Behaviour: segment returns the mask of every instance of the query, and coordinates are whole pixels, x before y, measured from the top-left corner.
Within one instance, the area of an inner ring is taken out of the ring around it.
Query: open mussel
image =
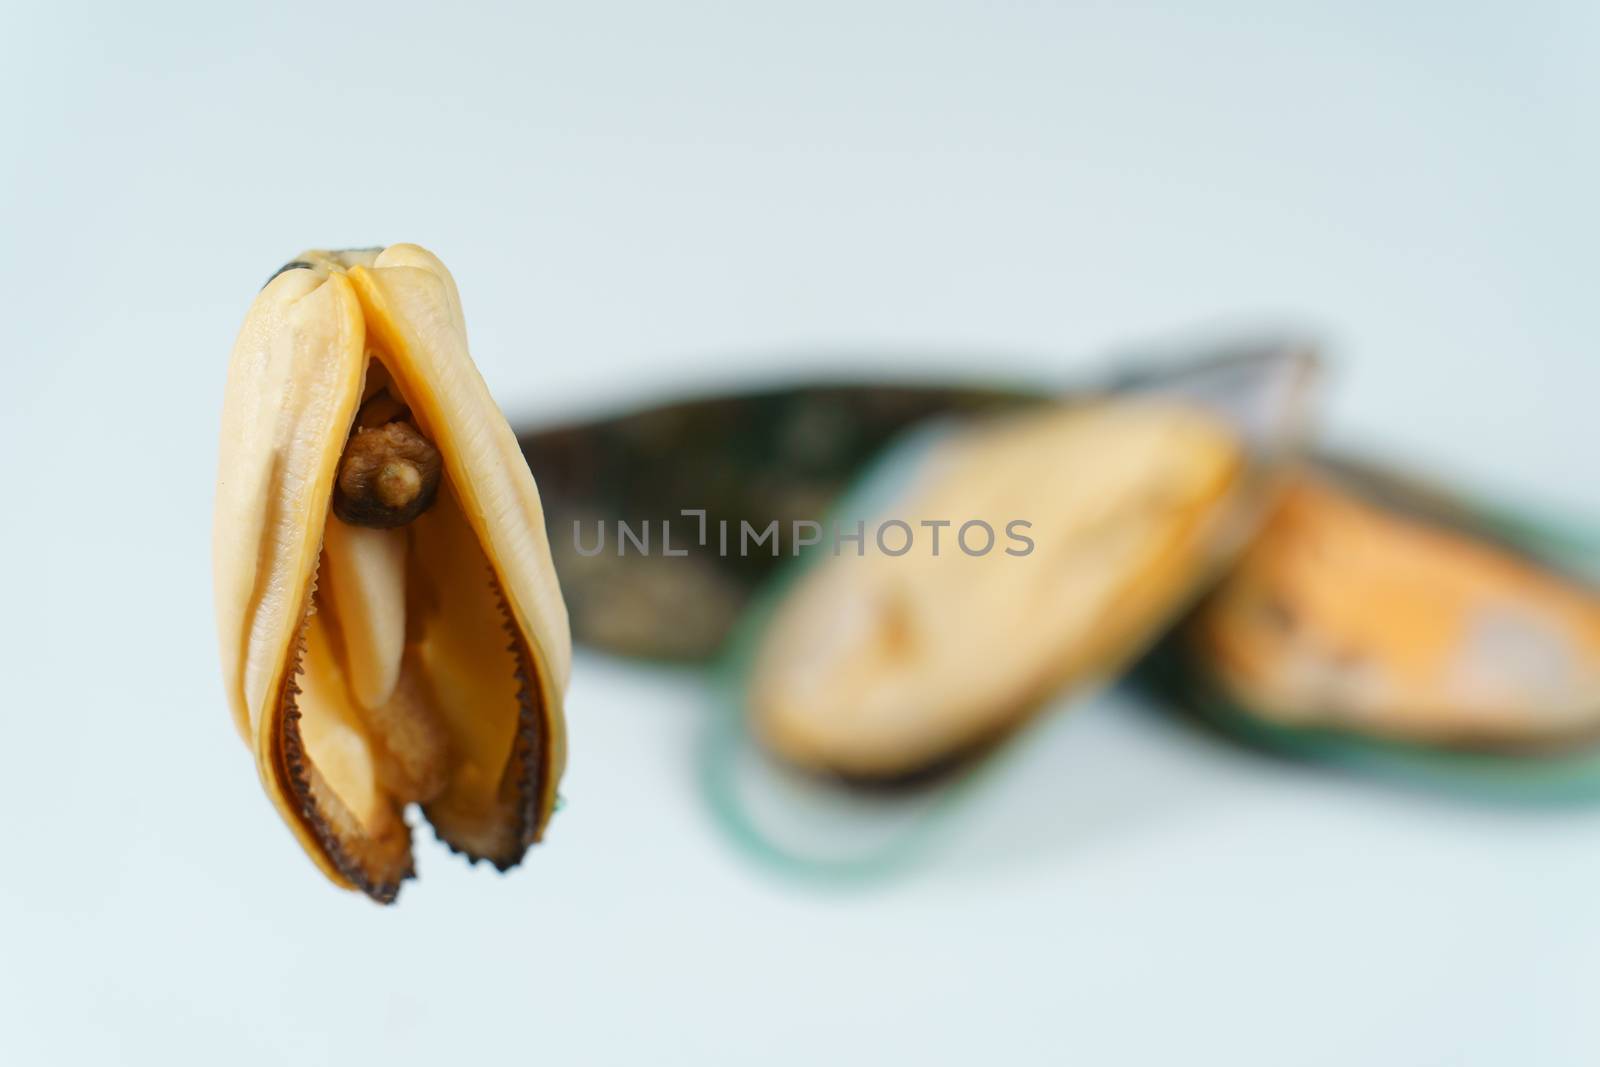
[[[337,884],[391,902],[413,869],[408,807],[416,804],[446,843],[471,857],[509,868],[544,834],[566,758],[563,701],[570,665],[570,640],[537,492],[514,436],[470,359],[456,283],[436,257],[412,244],[381,249],[302,255],[274,276],[252,303],[234,350],[226,388],[213,540],[216,604],[225,687],[237,728],[254,753],[262,785],[312,860]]]
[[[1013,732],[1053,695],[1115,674],[1177,615],[1247,540],[1275,487],[1277,464],[1304,432],[1312,360],[1292,348],[1198,367],[1115,393],[970,420],[936,431],[876,472],[852,506],[866,501],[871,510],[836,512],[762,612],[740,672],[752,733],[791,765],[861,781],[903,780],[951,764]]]
[[[1274,512],[1236,567],[1156,656],[1166,691],[1252,737],[1307,755],[1400,765],[1409,753],[1418,767],[1444,767],[1427,753],[1458,753],[1455,766],[1507,777],[1495,768],[1561,767],[1600,738],[1600,591],[1531,526],[1418,480],[1349,461],[1325,460],[1299,468]]]

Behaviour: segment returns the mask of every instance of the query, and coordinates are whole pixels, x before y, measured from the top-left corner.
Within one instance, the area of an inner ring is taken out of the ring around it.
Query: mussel
[[[1390,746],[1535,760],[1572,753],[1600,740],[1600,590],[1517,526],[1417,478],[1396,475],[1370,464],[1328,459],[1299,468],[1276,510],[1235,569],[1177,633],[1165,657],[1178,664],[1192,700],[1304,743],[1307,749],[1366,741]]]
[[[262,786],[311,858],[335,884],[390,903],[414,869],[407,809],[414,803],[450,847],[504,869],[518,863],[549,821],[565,761],[563,702],[570,666],[570,636],[535,485],[511,431],[470,358],[459,296],[450,272],[427,250],[404,244],[381,249],[305,253],[274,275],[252,304],[234,349],[226,387],[213,539],[216,603],[225,686],[236,726],[255,757]]]
[[[1110,678],[1178,614],[1246,541],[1274,489],[1277,463],[1303,431],[1312,361],[1304,352],[1288,350],[1168,377],[1161,386],[971,420],[939,435],[905,461],[868,516],[841,514],[770,605],[741,673],[754,735],[790,764],[852,780],[880,782],[917,778],[960,761],[1011,733],[1060,690]]]

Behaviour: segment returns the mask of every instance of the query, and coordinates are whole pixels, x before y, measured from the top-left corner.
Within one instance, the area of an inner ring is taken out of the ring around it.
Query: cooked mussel
[[[1302,740],[1387,742],[1410,747],[1538,758],[1566,753],[1600,738],[1600,589],[1557,560],[1524,531],[1438,488],[1367,465],[1329,460],[1299,469],[1276,510],[1236,567],[1178,634],[1174,650],[1195,700]]]
[[[947,766],[1013,732],[1053,694],[1086,682],[1109,679],[1182,608],[1246,540],[1275,484],[1276,459],[1303,429],[1311,362],[1301,353],[1288,352],[1169,381],[1165,387],[981,418],[941,436],[918,455],[870,517],[839,515],[763,618],[742,676],[752,729],[766,746],[791,764],[856,780],[901,780]]]
[[[570,640],[537,491],[511,431],[470,359],[456,284],[437,257],[411,244],[377,250],[306,253],[271,278],[250,308],[232,356],[226,389],[213,541],[217,614],[225,685],[236,726],[254,753],[263,787],[311,858],[335,883],[389,903],[414,870],[407,808],[416,804],[449,846],[505,869],[519,861],[550,819],[565,759],[563,698],[570,666]]]

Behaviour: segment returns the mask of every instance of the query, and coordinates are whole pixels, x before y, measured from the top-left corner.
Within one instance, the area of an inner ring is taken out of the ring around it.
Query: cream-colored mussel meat
[[[276,274],[253,302],[234,350],[226,390],[214,530],[215,586],[224,680],[237,727],[254,752],[263,786],[312,859],[336,883],[390,902],[413,869],[407,808],[415,803],[450,847],[503,868],[516,864],[549,822],[566,755],[562,702],[571,663],[567,619],[550,558],[538,493],[512,433],[471,361],[455,282],[437,258],[414,245],[304,255]]]
[[[879,518],[900,520],[916,533],[908,551],[894,556],[879,549],[870,521],[863,554],[850,545],[803,574],[762,635],[747,695],[758,733],[773,750],[799,765],[860,778],[897,778],[931,769],[1007,732],[1060,686],[1110,675],[1197,586],[1244,480],[1246,455],[1242,440],[1221,419],[1176,402],[1138,397],[1008,416],[938,444],[900,499]],[[974,525],[963,548],[959,527],[980,520],[995,532],[995,545]],[[907,539],[897,526],[886,539],[893,553]]]

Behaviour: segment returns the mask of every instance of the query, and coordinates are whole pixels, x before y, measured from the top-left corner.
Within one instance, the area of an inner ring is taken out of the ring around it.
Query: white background
[[[276,820],[229,722],[218,678],[209,592],[209,512],[224,361],[247,303],[268,272],[303,247],[419,241],[455,270],[483,374],[515,418],[566,416],[660,393],[848,366],[862,373],[1027,372],[1064,377],[1123,344],[1257,322],[1301,324],[1326,337],[1337,360],[1328,419],[1333,435],[1580,513],[1600,514],[1596,459],[1600,11],[1593,3],[1037,5],[927,3],[431,5],[28,4],[0,5],[0,500],[0,1061],[7,1063],[862,1063],[1591,1064],[1600,1059],[1600,813],[1508,813],[1288,767],[1230,749],[1111,697],[1052,720],[912,877],[875,890],[822,892],[753,868],[718,836],[695,795],[688,763],[705,696],[696,677],[580,656],[570,702],[573,760],[551,839],[511,878],[468,869],[421,835],[421,878],[389,912],[327,887]]]

